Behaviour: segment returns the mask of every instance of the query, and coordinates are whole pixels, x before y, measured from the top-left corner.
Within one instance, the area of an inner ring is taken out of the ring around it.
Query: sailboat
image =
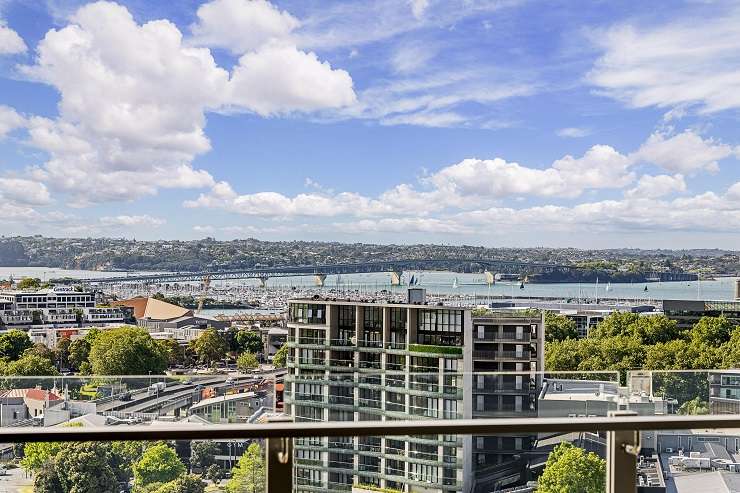
[[[453,281],[452,287],[453,289],[457,289],[459,286],[458,278],[456,276]]]
[[[644,290],[646,293],[648,291],[648,287],[649,286],[645,285]]]
[[[525,289],[525,286],[523,281],[521,281],[520,284],[519,288],[521,289]]]
[[[408,284],[410,286],[414,286],[415,282],[415,278],[413,274],[412,274]]]

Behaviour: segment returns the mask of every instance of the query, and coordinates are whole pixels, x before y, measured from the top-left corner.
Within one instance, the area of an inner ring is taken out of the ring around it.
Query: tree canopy
[[[285,368],[288,352],[288,344],[283,344],[278,350],[273,357],[272,364],[277,368]]]
[[[28,334],[24,331],[13,329],[0,335],[0,358],[4,358],[10,360],[16,360],[20,358],[25,351],[33,346]]]
[[[264,493],[265,489],[265,475],[263,451],[257,443],[251,443],[240,459],[236,467],[232,469],[232,475],[225,487],[226,493],[239,493],[243,492]]]
[[[626,383],[626,370],[686,370],[737,367],[740,360],[740,327],[734,327],[725,317],[702,317],[691,330],[678,329],[676,322],[664,316],[642,316],[638,314],[614,312],[592,329],[587,337],[580,339],[551,340],[545,344],[545,367],[547,371],[588,371],[607,370],[620,371],[622,385]],[[695,397],[700,385],[694,386],[695,377],[691,375],[667,375],[660,375],[653,380],[655,389],[679,400]],[[707,391],[706,380],[703,387]]]
[[[258,332],[245,330],[241,330],[236,334],[236,339],[240,352],[246,352],[256,354],[264,352],[264,347],[261,336]]]
[[[259,362],[254,354],[247,352],[240,354],[237,360],[237,368],[242,371],[247,371],[259,367]]]
[[[175,480],[181,475],[186,474],[186,468],[172,448],[165,444],[161,443],[149,448],[144,452],[138,462],[133,465],[134,483],[138,486],[144,486],[153,483],[167,483]]]
[[[549,456],[543,472],[538,481],[537,493],[603,493],[605,489],[606,471],[606,462],[593,452],[588,452],[567,442],[557,445]]]
[[[562,341],[568,339],[578,339],[578,333],[575,321],[563,315],[550,312],[545,312],[545,337],[546,341]]]
[[[166,370],[168,357],[162,346],[153,339],[147,331],[136,327],[122,326],[122,327],[106,330],[96,337],[91,346],[89,358],[93,373],[99,375],[132,375],[161,374]]]
[[[194,350],[200,362],[206,364],[212,364],[224,357],[228,351],[228,345],[224,339],[215,329],[209,328],[200,335],[196,340],[191,343]]]

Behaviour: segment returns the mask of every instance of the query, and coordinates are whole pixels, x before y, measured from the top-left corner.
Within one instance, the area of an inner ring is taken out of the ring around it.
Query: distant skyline
[[[108,2],[0,0],[0,228],[4,235],[99,236],[145,239],[244,238],[382,243],[426,243],[597,248],[739,248],[740,225],[740,5],[736,2],[658,2],[640,10],[634,2],[539,2],[519,0],[379,0],[370,2],[230,0],[159,2],[140,0]]]

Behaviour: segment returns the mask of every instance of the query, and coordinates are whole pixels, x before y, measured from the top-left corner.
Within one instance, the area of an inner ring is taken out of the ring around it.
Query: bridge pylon
[[[403,271],[398,270],[394,270],[390,272],[391,276],[391,285],[394,286],[400,286],[401,284],[402,279]]]
[[[486,283],[489,287],[495,284],[495,273],[491,272],[487,270],[486,272],[485,270],[485,277]]]
[[[319,273],[314,275],[314,281],[316,286],[319,287],[324,287],[327,275]]]

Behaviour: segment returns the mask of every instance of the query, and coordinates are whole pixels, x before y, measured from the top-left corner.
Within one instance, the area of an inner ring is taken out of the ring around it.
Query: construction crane
[[[209,275],[206,275],[202,281],[202,291],[199,297],[196,313],[200,313],[203,308],[204,302],[206,297],[208,293],[208,290],[210,286],[211,279]]]

